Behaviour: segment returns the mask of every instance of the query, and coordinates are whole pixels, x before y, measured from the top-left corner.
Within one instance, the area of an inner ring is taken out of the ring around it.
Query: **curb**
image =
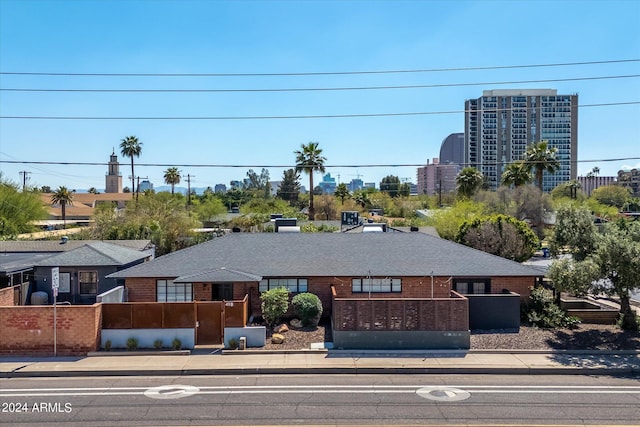
[[[205,376],[272,375],[345,375],[349,374],[362,375],[378,375],[382,374],[391,375],[423,375],[427,374],[436,375],[602,375],[617,376],[640,375],[640,367],[616,368],[609,368],[561,367],[557,368],[541,367],[510,367],[506,368],[492,367],[438,368],[401,368],[395,367],[383,368],[379,367],[367,368],[257,368],[206,369],[144,370],[117,371],[109,370],[77,371],[7,372],[2,374],[2,378],[34,378],[57,377],[104,377],[127,376]]]

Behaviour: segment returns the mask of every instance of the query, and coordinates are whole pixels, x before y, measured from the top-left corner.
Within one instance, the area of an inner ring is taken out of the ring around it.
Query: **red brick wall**
[[[128,293],[128,302],[156,302],[157,297],[156,290],[156,278],[127,278],[125,281],[125,286]]]
[[[0,307],[0,354],[34,354],[53,355],[53,324],[54,310],[53,306],[19,306],[15,307]],[[63,305],[57,307],[57,354],[62,355],[83,355],[90,351],[94,351],[99,347],[101,328],[101,304],[96,304],[89,306],[73,306]]]
[[[205,283],[193,283],[192,286],[193,293],[193,297],[195,301],[211,301],[212,293],[211,284]]]
[[[518,293],[521,297],[521,301],[528,299],[530,294],[530,287],[534,286],[536,282],[536,277],[493,277],[491,280],[491,287],[492,293],[501,293],[503,289],[507,289],[512,292]]]
[[[14,288],[12,287],[8,287],[10,288],[6,288],[0,289],[0,307],[5,306],[14,306]]]

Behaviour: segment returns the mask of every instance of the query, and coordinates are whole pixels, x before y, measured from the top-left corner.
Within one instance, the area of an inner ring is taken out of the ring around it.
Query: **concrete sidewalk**
[[[531,351],[408,351],[386,352],[372,351],[314,350],[299,352],[270,353],[246,351],[222,352],[214,350],[210,355],[201,352],[176,354],[96,355],[89,357],[60,357],[56,358],[0,357],[0,378],[86,376],[143,376],[214,375],[294,374],[508,374],[528,374],[551,375],[555,374],[620,375],[640,375],[640,351],[547,352]]]

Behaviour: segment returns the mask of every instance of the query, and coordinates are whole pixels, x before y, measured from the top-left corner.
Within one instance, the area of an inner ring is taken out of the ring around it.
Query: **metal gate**
[[[196,345],[217,345],[222,344],[223,336],[224,312],[224,304],[221,300],[214,302],[196,302]]]

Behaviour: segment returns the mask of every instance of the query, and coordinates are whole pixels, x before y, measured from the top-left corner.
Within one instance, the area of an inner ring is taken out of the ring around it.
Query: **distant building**
[[[444,193],[454,192],[456,189],[456,178],[461,169],[460,164],[441,164],[438,158],[433,158],[431,165],[427,159],[427,165],[417,169],[417,194],[434,195],[438,195]]]
[[[139,191],[142,192],[149,190],[153,190],[154,186],[153,187],[153,183],[148,180],[144,180],[140,182],[139,187]]]
[[[331,173],[326,173],[323,177],[322,181],[318,184],[319,186],[322,190],[323,194],[331,194],[335,193],[336,185],[337,187],[335,178],[331,177]]]
[[[243,181],[234,180],[230,181],[230,182],[231,189],[242,189],[243,187]]]
[[[217,193],[226,193],[227,189],[226,185],[224,184],[216,184],[214,188],[214,192]]]
[[[464,140],[464,133],[452,133],[444,139],[441,145],[439,159],[442,164],[454,163],[461,165],[465,163]]]
[[[547,141],[550,148],[556,148],[560,166],[554,174],[543,173],[543,191],[548,192],[558,185],[577,178],[578,110],[578,95],[558,95],[555,89],[516,89],[514,90],[485,90],[482,97],[465,101],[465,165],[475,167],[487,178],[490,188],[497,189],[505,166],[522,159],[528,145],[542,141]]]
[[[590,197],[594,189],[604,186],[611,185],[616,185],[616,176],[579,176],[577,179],[580,185],[580,189],[589,197]]]
[[[627,171],[623,170],[618,171],[618,184],[627,188],[630,188],[632,192],[634,197],[640,197],[640,169],[635,168]]]
[[[368,188],[375,189],[376,187],[376,183],[374,182],[367,182],[364,184],[364,188]]]
[[[347,183],[347,187],[350,192],[354,192],[358,190],[360,190],[364,187],[364,183],[361,179],[357,178],[358,179],[352,179],[348,185]]]
[[[119,170],[119,165],[117,156],[113,150],[108,166],[108,170],[107,174],[105,178],[105,193],[123,193],[122,180],[122,176]]]

